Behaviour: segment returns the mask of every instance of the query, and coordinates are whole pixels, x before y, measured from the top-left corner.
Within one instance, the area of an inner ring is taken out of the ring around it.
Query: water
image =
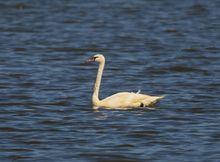
[[[218,0],[207,1],[203,0],[191,1],[177,1],[172,0],[162,1],[129,0],[97,1],[67,1],[55,0],[51,2],[45,1],[12,0],[0,2],[0,134],[0,161],[120,161],[220,161],[220,134],[219,130],[220,112],[220,45],[219,41],[220,37],[220,4]],[[167,96],[157,105],[155,110],[141,109],[125,111],[114,110],[107,110],[93,111],[91,103],[92,88],[97,70],[97,64],[91,65],[83,64],[86,59],[96,53],[103,53],[106,58],[106,65],[101,90],[101,99],[119,91],[137,91],[141,89],[142,93]]]

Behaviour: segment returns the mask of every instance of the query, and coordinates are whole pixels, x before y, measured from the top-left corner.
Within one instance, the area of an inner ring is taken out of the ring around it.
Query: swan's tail
[[[160,95],[162,96],[158,96],[157,99],[158,100],[165,98],[165,95]]]
[[[166,96],[163,96],[165,95],[161,96],[153,96],[150,100],[149,98],[141,101],[140,107],[145,107],[152,106],[157,102]]]

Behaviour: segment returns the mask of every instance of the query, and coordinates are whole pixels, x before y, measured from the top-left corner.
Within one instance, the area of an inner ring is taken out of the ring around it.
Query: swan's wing
[[[108,97],[102,100],[101,99],[102,106],[107,107],[139,107],[141,103],[141,101],[146,100],[151,100],[152,96],[145,95],[141,94],[125,92],[120,92],[122,93],[118,93]]]

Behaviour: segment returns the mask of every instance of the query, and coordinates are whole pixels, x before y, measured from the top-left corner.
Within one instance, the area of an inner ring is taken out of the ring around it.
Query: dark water
[[[201,0],[192,1],[158,0],[149,0],[75,1],[62,0],[46,1],[11,0],[7,1],[0,0],[0,7],[0,161],[131,161],[219,161],[220,157],[220,58],[220,0],[209,1]],[[85,65],[83,60],[97,53],[105,54],[107,62],[101,89],[101,98],[120,91],[137,91],[141,89],[143,93],[167,96],[156,106],[156,110],[141,109],[126,111],[116,111],[102,110],[97,112],[92,110],[91,101],[92,89],[98,65]]]

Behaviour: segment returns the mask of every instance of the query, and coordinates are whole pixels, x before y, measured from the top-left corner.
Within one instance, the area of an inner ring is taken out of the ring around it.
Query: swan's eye
[[[95,56],[93,58],[94,62],[96,58],[97,58],[99,57]]]

